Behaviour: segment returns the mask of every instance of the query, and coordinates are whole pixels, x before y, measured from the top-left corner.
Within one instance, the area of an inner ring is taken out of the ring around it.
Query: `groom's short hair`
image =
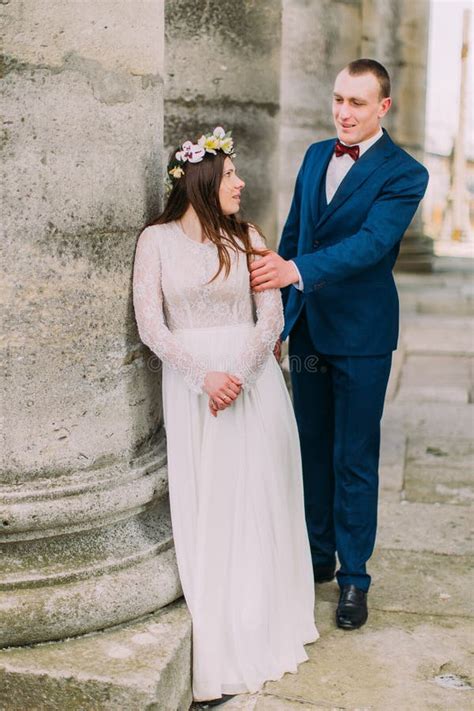
[[[378,81],[380,89],[380,99],[390,97],[391,89],[391,84],[388,72],[384,66],[376,60],[366,58],[363,58],[352,61],[345,67],[351,76],[358,76],[363,74],[370,73],[374,75]]]

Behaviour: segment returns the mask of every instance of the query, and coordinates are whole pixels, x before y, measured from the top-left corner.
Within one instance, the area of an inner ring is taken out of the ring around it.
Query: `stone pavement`
[[[474,534],[473,503],[473,366],[474,334],[472,321],[474,294],[471,267],[474,260],[439,259],[435,273],[428,275],[397,274],[402,310],[401,343],[395,357],[384,416],[378,539],[369,567],[373,580],[369,596],[369,621],[362,629],[350,632],[338,630],[333,619],[339,591],[335,582],[316,586],[316,622],[322,637],[307,649],[309,661],[301,665],[297,674],[286,674],[280,681],[268,683],[260,694],[237,697],[221,707],[227,711],[302,711],[331,710],[372,711],[466,711],[474,708],[471,652],[474,648],[472,550]]]

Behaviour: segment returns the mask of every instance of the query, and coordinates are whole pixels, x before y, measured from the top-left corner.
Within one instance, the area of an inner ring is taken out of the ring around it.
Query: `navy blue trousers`
[[[314,565],[332,565],[337,551],[340,566],[336,573],[339,586],[353,584],[365,592],[369,589],[371,578],[366,569],[366,563],[373,551],[376,536],[378,493],[378,472],[380,441],[380,424],[387,384],[391,367],[392,353],[376,356],[341,356],[321,355],[310,340],[304,309],[290,335],[289,352],[294,405],[302,453],[306,520]]]

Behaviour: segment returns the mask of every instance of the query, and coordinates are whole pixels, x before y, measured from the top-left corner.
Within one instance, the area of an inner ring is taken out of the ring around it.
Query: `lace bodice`
[[[140,338],[160,359],[179,371],[192,391],[201,393],[208,368],[195,355],[184,348],[174,332],[181,329],[228,326],[252,322],[255,326],[236,358],[236,371],[232,373],[241,379],[244,388],[249,388],[255,382],[283,328],[283,313],[280,292],[275,289],[257,293],[251,293],[245,254],[230,252],[232,266],[228,278],[222,272],[213,282],[207,283],[216,273],[218,266],[217,248],[211,243],[198,243],[186,235],[175,221],[162,225],[153,225],[143,230],[138,240],[133,272],[133,301]],[[259,234],[252,227],[250,231],[253,246],[266,247]]]

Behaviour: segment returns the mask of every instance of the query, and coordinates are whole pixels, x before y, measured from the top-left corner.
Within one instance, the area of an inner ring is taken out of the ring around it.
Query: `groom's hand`
[[[250,278],[251,288],[257,292],[272,288],[283,288],[291,284],[299,282],[299,276],[293,261],[288,261],[279,256],[276,252],[268,251],[264,257],[251,263],[250,268]]]

